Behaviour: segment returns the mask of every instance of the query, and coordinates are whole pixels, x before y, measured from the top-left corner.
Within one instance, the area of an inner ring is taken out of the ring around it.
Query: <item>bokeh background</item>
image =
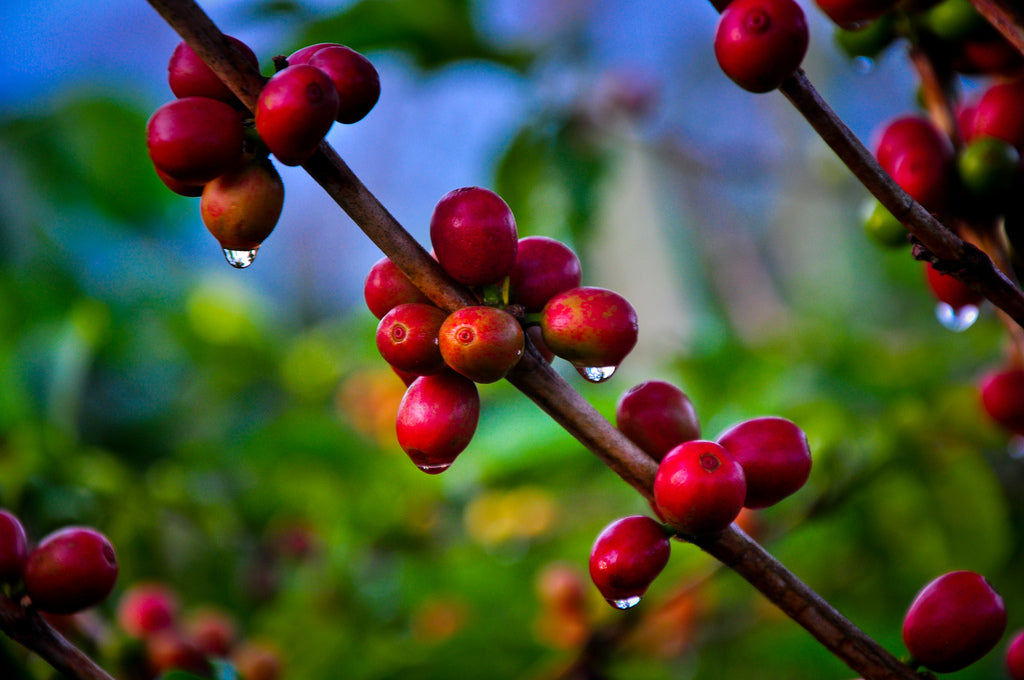
[[[285,214],[249,269],[231,269],[198,217],[198,202],[165,190],[145,153],[144,125],[151,112],[169,98],[165,65],[178,38],[142,0],[31,0],[0,6],[0,505],[18,513],[35,539],[64,524],[92,524],[112,538],[122,566],[116,594],[70,633],[116,675],[127,674],[131,647],[113,619],[118,596],[134,584],[158,581],[176,590],[184,611],[212,605],[233,615],[244,638],[272,646],[293,679],[563,678],[589,635],[607,636],[578,678],[850,679],[852,673],[735,577],[686,544],[674,543],[670,565],[635,610],[616,612],[590,587],[585,566],[595,534],[616,517],[649,511],[643,500],[507,384],[484,386],[481,427],[469,449],[441,476],[425,476],[393,442],[394,411],[404,388],[375,352],[373,319],[362,302],[362,278],[381,254],[301,170],[279,166],[286,185]],[[370,0],[360,2],[217,0],[202,4],[222,30],[250,44],[268,75],[273,57],[321,40],[347,44],[370,57],[381,75],[382,97],[365,121],[332,129],[328,140],[399,221],[425,245],[432,205],[453,187],[480,185],[495,189],[512,205],[521,235],[544,234],[572,244],[583,260],[584,282],[623,292],[639,310],[641,343],[612,379],[598,386],[565,374],[607,416],[625,389],[649,377],[670,380],[691,395],[708,439],[738,420],[771,413],[796,420],[810,437],[815,462],[810,481],[797,495],[746,520],[774,554],[898,656],[902,615],[919,587],[946,570],[971,568],[987,575],[1008,602],[1011,630],[1024,625],[1022,465],[1006,435],[982,416],[973,383],[1003,356],[1004,329],[989,308],[968,332],[952,333],[939,326],[919,267],[905,250],[881,250],[862,231],[864,192],[781,96],[741,92],[719,71],[710,48],[717,16],[710,3],[612,0]],[[916,80],[899,45],[872,62],[844,57],[820,11],[804,1],[812,32],[805,70],[843,119],[866,141],[886,119],[916,108]],[[0,657],[5,679],[51,678],[48,668],[3,639]],[[950,677],[1002,678],[1001,647],[977,665]],[[550,593],[577,578],[585,598],[568,614]]]

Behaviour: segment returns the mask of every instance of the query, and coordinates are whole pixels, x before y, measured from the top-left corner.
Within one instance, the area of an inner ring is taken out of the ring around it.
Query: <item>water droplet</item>
[[[874,71],[876,63],[874,59],[864,56],[858,56],[853,59],[853,66],[856,72],[863,75],[869,75]]]
[[[940,301],[936,306],[935,312],[937,318],[942,326],[948,330],[955,332],[961,332],[966,330],[972,326],[979,317],[979,308],[974,305],[966,305],[957,309],[952,308],[949,304]]]
[[[621,599],[613,599],[608,601],[616,608],[623,610],[629,609],[637,605],[641,601],[641,596],[637,595],[632,597]]]
[[[586,380],[593,383],[600,383],[610,378],[616,371],[617,366],[607,366],[605,367],[577,367],[577,372]]]
[[[448,469],[451,465],[451,463],[436,463],[434,464],[417,464],[416,467],[425,473],[430,474],[439,474]]]
[[[226,248],[223,251],[225,258],[229,264],[236,268],[240,269],[245,268],[252,264],[257,254],[258,246],[250,250],[234,250]]]

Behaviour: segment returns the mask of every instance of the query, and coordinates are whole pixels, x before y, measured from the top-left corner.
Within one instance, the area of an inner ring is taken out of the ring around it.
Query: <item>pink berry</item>
[[[246,251],[257,249],[272,232],[282,212],[284,199],[284,185],[277,171],[268,159],[258,160],[254,159],[236,166],[205,185],[200,202],[200,214],[205,226],[225,250]]]
[[[473,286],[484,286],[501,282],[507,277],[515,262],[518,240],[516,223],[509,207],[497,194],[484,188],[470,187],[451,191],[440,199],[433,212],[430,223],[430,238],[437,260],[448,274],[457,281]]]
[[[693,440],[681,444],[672,449],[659,464],[653,487],[655,504],[658,513],[665,521],[682,534],[696,536],[714,534],[725,530],[737,517],[742,509],[746,495],[746,484],[743,467],[721,446],[711,441]]]
[[[118,567],[115,551],[107,538],[93,528],[73,526],[49,534],[31,551],[24,572],[24,581],[27,592],[34,606],[41,611],[56,614],[71,614],[98,604],[109,595],[116,582]]]
[[[778,417],[759,417],[742,422],[732,427],[718,437],[718,443],[725,448],[743,469],[746,481],[746,495],[743,505],[749,508],[763,508],[774,504],[801,488],[808,478],[811,468],[811,455],[806,435],[799,427],[789,420]]]
[[[312,54],[307,63],[319,69],[329,76],[338,92],[339,98],[339,107],[336,119],[339,123],[350,124],[357,122],[366,116],[376,104],[380,95],[380,85],[379,76],[375,68],[369,60],[361,54],[345,46],[333,45],[324,47]]]
[[[418,375],[436,374],[446,368],[439,346],[439,332],[447,316],[446,312],[432,305],[417,303],[405,303],[395,307],[381,318],[376,331],[376,344],[381,355],[393,368]]]
[[[558,294],[551,298],[542,310],[540,324],[545,344],[555,355],[567,360],[580,370],[616,368],[634,347],[638,336],[638,327],[635,309],[624,297],[607,289],[592,287],[577,287]]]
[[[396,426],[398,443],[417,467],[429,474],[437,474],[447,469],[472,440],[479,420],[480,402],[478,390],[474,382],[452,371],[446,371],[438,374],[417,378],[407,389],[399,405]]]
[[[983,408],[988,415],[994,422],[1016,434],[1024,436],[1024,368],[1008,367],[990,371],[980,381],[978,387]]]
[[[439,332],[440,352],[446,364],[457,372],[477,383],[492,383],[504,377],[518,362],[524,350],[525,338],[522,328],[516,318],[501,309],[485,306],[468,306],[455,311],[444,320]]]
[[[616,425],[630,440],[654,459],[660,461],[673,448],[683,442],[700,438],[700,426],[694,407],[688,396],[679,388],[665,381],[651,380],[639,384],[624,392],[615,406]]]
[[[20,581],[27,561],[29,552],[26,531],[17,516],[6,510],[0,510],[0,583],[14,583]]]
[[[146,139],[150,158],[157,169],[181,183],[194,185],[206,183],[233,167],[241,157],[243,146],[243,127],[240,113],[224,102],[204,97],[188,97],[168,102],[157,109],[147,122]]]
[[[536,312],[541,310],[550,298],[559,293],[579,286],[581,282],[581,265],[578,257],[572,249],[557,240],[542,236],[530,236],[519,239],[514,267],[508,276],[512,300],[524,307],[527,312]]]
[[[1019,630],[1012,636],[1011,640],[1006,649],[1005,656],[1005,662],[1006,668],[1011,680],[1024,680],[1024,630]]]
[[[604,598],[619,608],[626,608],[635,604],[665,567],[670,556],[669,534],[658,522],[644,515],[635,515],[616,520],[603,529],[596,539],[590,554],[589,569],[592,580]]]
[[[725,74],[742,88],[755,93],[764,93],[776,88],[799,68],[808,47],[809,34],[805,16],[799,5],[792,0],[733,0],[721,14],[714,39],[714,51],[719,64]]]
[[[179,606],[177,596],[171,589],[160,583],[141,583],[134,585],[124,592],[119,601],[117,611],[117,621],[128,635],[141,639],[174,626],[176,622]]]
[[[364,282],[364,299],[372,314],[379,319],[399,304],[410,303],[432,304],[429,298],[417,288],[401,270],[386,255],[376,262],[371,268]]]
[[[259,96],[255,113],[255,123],[257,131],[266,145],[278,160],[287,166],[297,166],[304,162],[314,153],[334,122],[339,106],[338,93],[332,81],[324,72],[306,63],[285,68],[274,75],[264,87]]]
[[[170,87],[175,96],[179,98],[194,96],[206,97],[219,100],[234,106],[240,105],[236,96],[197,54],[188,44],[182,41],[175,47],[168,65],[168,79]],[[249,46],[240,40],[231,36],[225,36],[232,44],[255,69],[259,69],[258,58]]]

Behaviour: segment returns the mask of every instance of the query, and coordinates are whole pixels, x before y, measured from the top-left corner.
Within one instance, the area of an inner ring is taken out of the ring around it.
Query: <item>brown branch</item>
[[[68,641],[42,618],[36,610],[30,607],[25,607],[4,596],[0,596],[0,629],[9,637],[36,654],[65,676],[79,680],[115,680],[83,652]]]
[[[1018,4],[1014,4],[1011,0],[972,0],[972,4],[986,19],[996,29],[1019,51],[1024,55],[1024,13]]]

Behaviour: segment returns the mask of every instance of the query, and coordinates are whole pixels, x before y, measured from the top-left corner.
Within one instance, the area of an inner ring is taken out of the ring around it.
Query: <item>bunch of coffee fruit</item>
[[[335,121],[351,124],[360,120],[375,106],[380,94],[379,74],[363,55],[341,44],[321,43],[302,48],[286,58],[274,59],[279,70],[264,83],[254,112],[247,112],[236,96],[184,41],[174,49],[168,67],[168,82],[176,98],[158,108],[147,122],[147,148],[157,174],[171,190],[185,196],[200,197],[201,219],[222,248],[228,262],[239,269],[252,263],[261,244],[271,234],[282,212],[284,196],[283,182],[270,159],[270,153],[283,165],[296,166],[306,161],[315,151]],[[259,68],[257,56],[242,41],[228,36],[230,43],[255,69]]]
[[[566,244],[541,236],[519,238],[515,218],[505,201],[493,191],[478,186],[451,190],[436,203],[430,222],[430,238],[435,259],[450,277],[473,292],[480,303],[449,312],[437,307],[386,256],[372,267],[363,286],[367,306],[377,318],[376,345],[382,357],[406,381],[407,389],[398,410],[396,426],[398,443],[418,467],[428,473],[442,473],[470,443],[479,420],[480,400],[477,384],[496,383],[517,365],[527,346],[527,335],[545,358],[561,357],[571,362],[582,376],[593,383],[606,380],[637,343],[636,310],[620,295],[607,289],[582,286],[579,258]]]

